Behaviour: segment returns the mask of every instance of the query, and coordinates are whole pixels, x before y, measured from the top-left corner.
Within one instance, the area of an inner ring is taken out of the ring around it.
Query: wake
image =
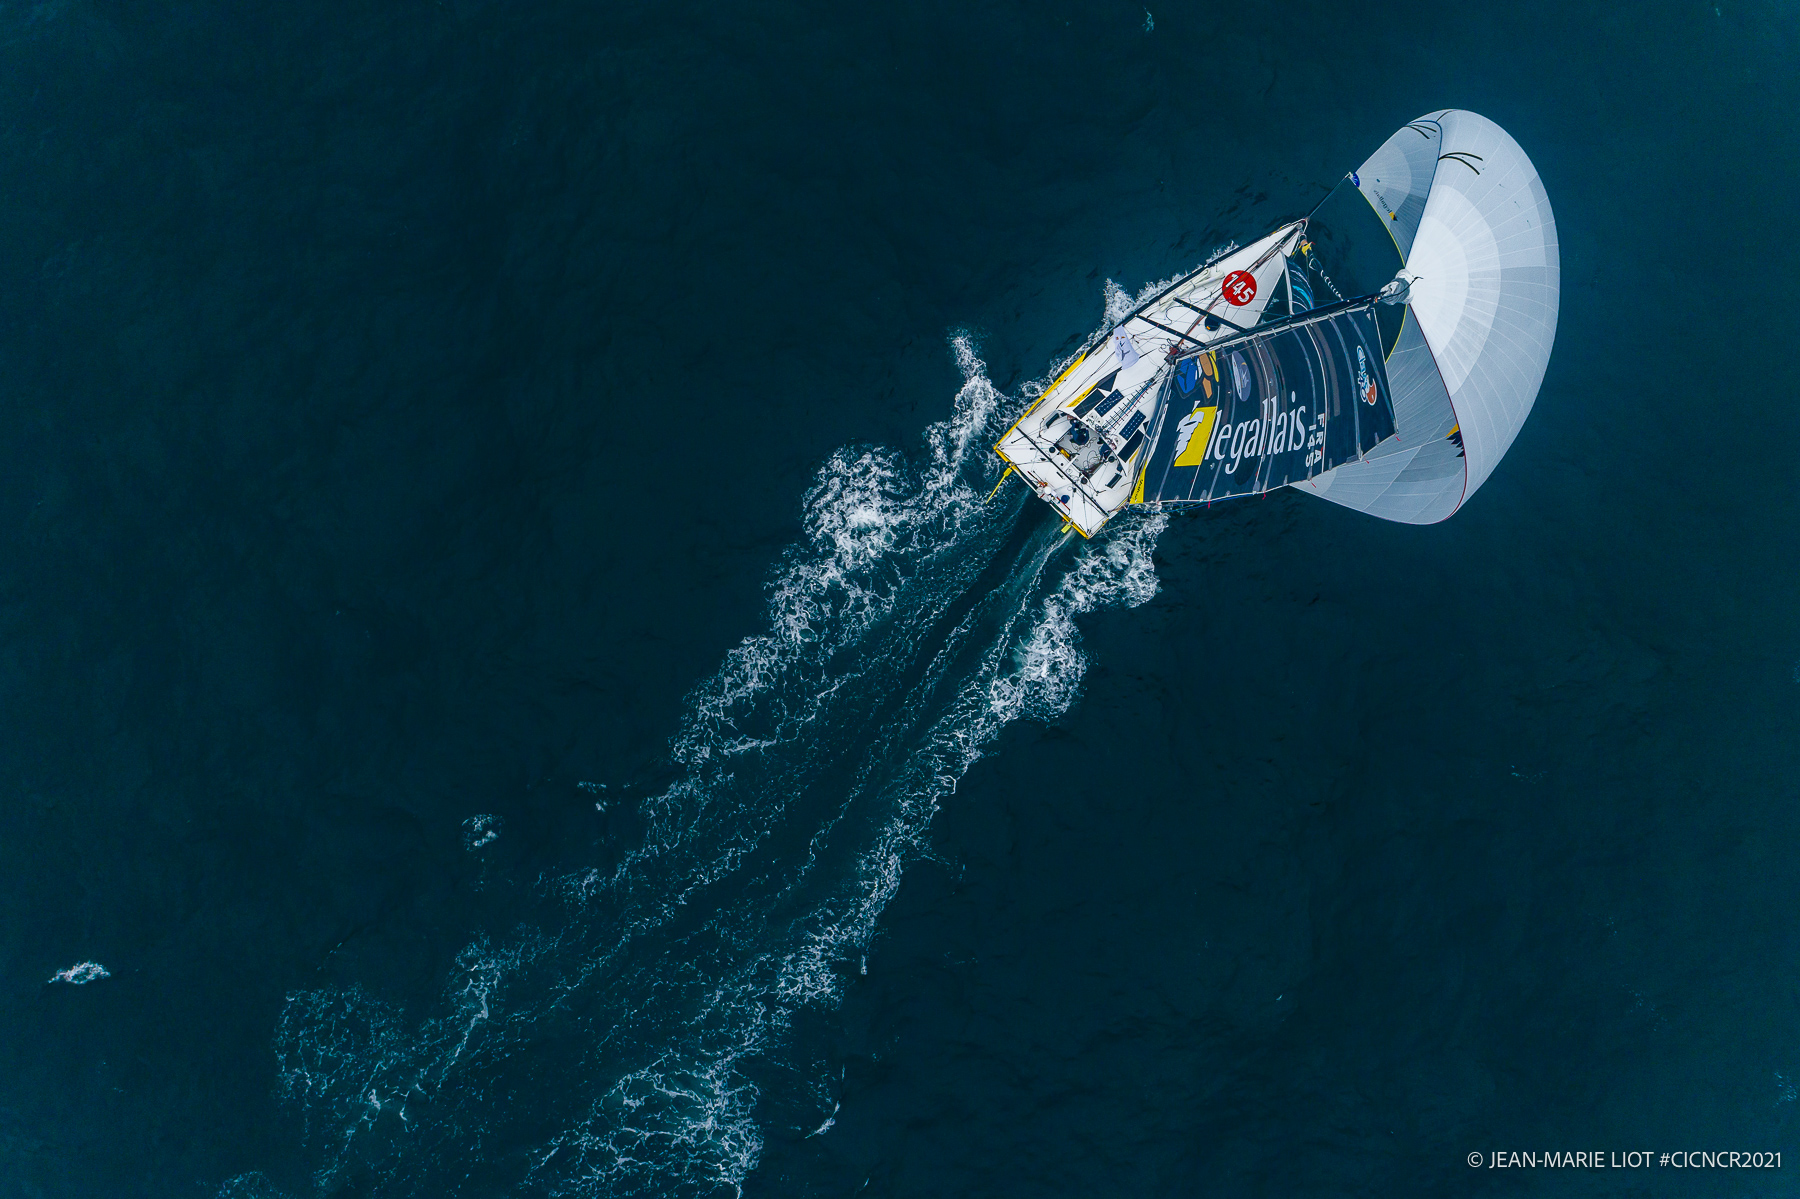
[[[920,456],[867,446],[839,449],[821,469],[805,498],[805,539],[785,554],[769,586],[769,627],[733,648],[717,672],[693,690],[669,749],[677,780],[642,805],[643,837],[617,865],[546,880],[544,919],[498,944],[479,938],[464,949],[435,1012],[413,1021],[356,987],[291,993],[276,1035],[280,1098],[300,1116],[320,1192],[355,1183],[384,1194],[710,1195],[737,1192],[761,1155],[764,1128],[824,1132],[832,1125],[834,1071],[794,1028],[803,1013],[833,1011],[866,955],[908,864],[924,854],[934,813],[1004,728],[1019,717],[1054,718],[1075,702],[1086,667],[1074,618],[1103,607],[1142,605],[1157,589],[1151,553],[1162,518],[1119,519],[1102,540],[1074,547],[1014,489],[982,502],[998,473],[987,451],[1021,402],[994,389],[968,337],[952,341],[963,381],[948,419],[928,428]],[[260,1175],[229,1182],[221,1195],[263,1194]],[[1109,287],[1109,314],[1129,298]]]

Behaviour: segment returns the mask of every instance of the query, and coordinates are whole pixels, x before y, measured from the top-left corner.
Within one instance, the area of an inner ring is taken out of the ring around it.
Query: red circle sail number
[[[1257,284],[1253,275],[1246,271],[1241,270],[1230,273],[1223,282],[1222,287],[1223,295],[1232,306],[1241,306],[1248,304],[1255,298],[1257,291]]]

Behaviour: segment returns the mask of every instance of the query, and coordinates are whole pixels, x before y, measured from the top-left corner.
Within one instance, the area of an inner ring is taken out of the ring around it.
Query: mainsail
[[[1206,351],[1177,359],[1165,376],[1150,452],[1132,502],[1156,505],[1199,503],[1259,493],[1314,477],[1337,466],[1360,459],[1394,433],[1395,422],[1372,296],[1311,311],[1220,342]]]

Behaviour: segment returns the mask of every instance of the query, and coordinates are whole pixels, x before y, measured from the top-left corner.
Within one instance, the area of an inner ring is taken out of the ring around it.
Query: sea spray
[[[481,938],[464,950],[435,1010],[411,1020],[356,988],[291,994],[276,1039],[283,1098],[300,1113],[322,1191],[363,1178],[390,1194],[497,1193],[522,1186],[556,1195],[702,1195],[737,1191],[760,1157],[765,1126],[817,1130],[836,1108],[833,1072],[791,1033],[801,1009],[830,1010],[862,962],[908,864],[922,854],[936,809],[1012,719],[1056,717],[1075,700],[1085,667],[1074,618],[1104,606],[1143,603],[1156,589],[1150,553],[1162,518],[1125,518],[1102,540],[1073,547],[1047,523],[1021,523],[1018,493],[982,503],[994,475],[986,452],[1013,405],[990,383],[969,339],[952,343],[964,379],[950,418],[927,429],[923,456],[858,445],[833,453],[804,497],[804,540],[785,553],[769,584],[769,621],[692,692],[668,754],[681,776],[640,805],[643,837],[617,865],[544,880],[545,917],[499,944]],[[528,1155],[484,1156],[483,1146],[536,1144]]]

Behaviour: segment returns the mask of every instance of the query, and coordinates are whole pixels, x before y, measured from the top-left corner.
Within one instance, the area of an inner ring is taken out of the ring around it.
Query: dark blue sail
[[[1360,458],[1395,432],[1395,422],[1372,298],[1334,305],[1278,322],[1177,361],[1166,376],[1149,456],[1132,501],[1149,504],[1196,503],[1265,492]]]

